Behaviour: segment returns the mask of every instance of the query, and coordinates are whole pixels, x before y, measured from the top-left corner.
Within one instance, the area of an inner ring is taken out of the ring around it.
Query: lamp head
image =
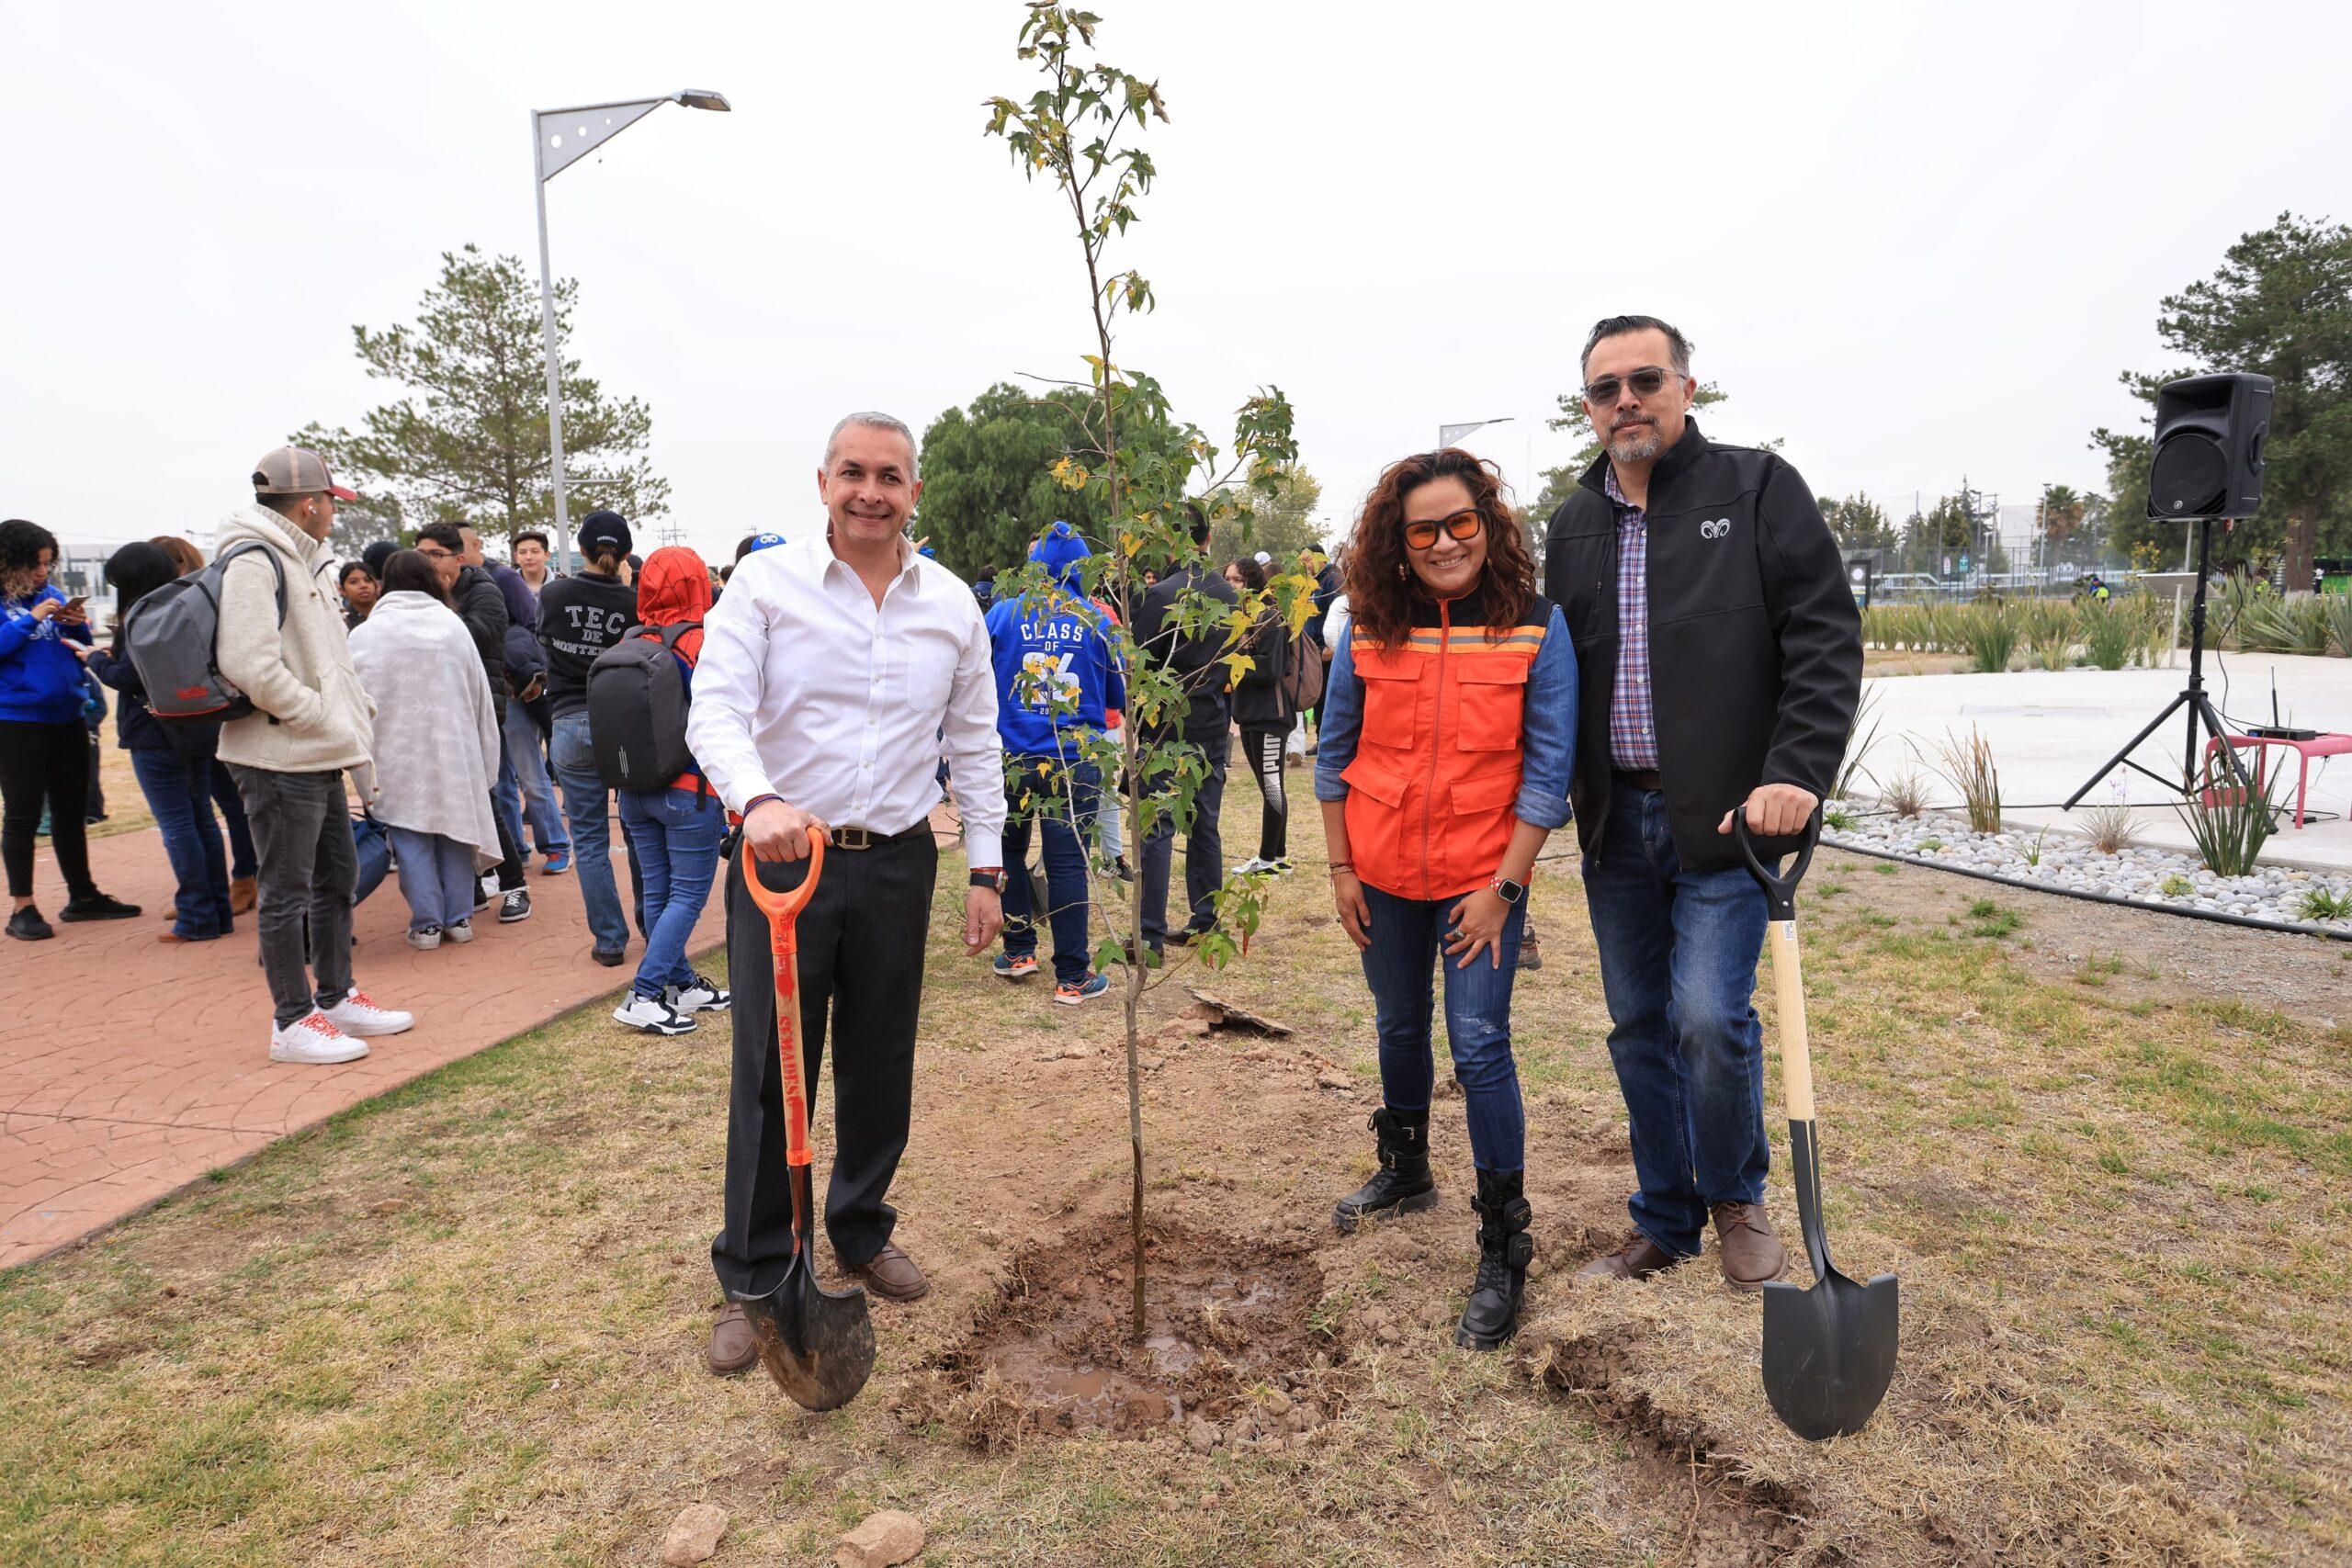
[[[673,96],[675,101],[687,107],[722,112],[731,112],[731,105],[723,94],[710,90],[686,89]]]

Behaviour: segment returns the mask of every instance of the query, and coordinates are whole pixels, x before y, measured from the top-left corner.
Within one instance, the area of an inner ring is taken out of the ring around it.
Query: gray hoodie
[[[216,556],[246,540],[256,540],[276,554],[284,571],[287,607],[282,626],[277,617],[276,576],[266,560],[251,551],[231,564],[224,576],[215,657],[221,673],[249,697],[257,711],[222,726],[218,754],[224,762],[286,773],[356,770],[364,798],[372,797],[373,705],[361,685],[350,657],[328,548],[278,513],[256,503],[241,507],[225,517],[215,531]]]

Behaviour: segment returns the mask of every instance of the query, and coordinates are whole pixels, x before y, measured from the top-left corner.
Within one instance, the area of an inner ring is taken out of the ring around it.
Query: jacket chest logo
[[[1729,517],[1702,521],[1700,527],[1702,536],[1710,540],[1718,540],[1726,536],[1731,530],[1732,522]]]

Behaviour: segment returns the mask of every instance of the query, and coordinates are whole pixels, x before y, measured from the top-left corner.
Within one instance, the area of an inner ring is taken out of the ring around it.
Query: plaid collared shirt
[[[1659,762],[1653,710],[1646,586],[1646,511],[1627,502],[1611,467],[1604,468],[1604,491],[1616,511],[1618,529],[1618,621],[1620,633],[1610,712],[1610,734],[1612,761],[1615,768],[1630,771],[1656,770]]]

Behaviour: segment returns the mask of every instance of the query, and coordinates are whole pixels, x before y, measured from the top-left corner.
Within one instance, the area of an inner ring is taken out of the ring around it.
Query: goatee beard
[[[1662,449],[1662,441],[1655,425],[1645,424],[1628,427],[1613,435],[1607,447],[1611,458],[1620,463],[1633,463],[1647,461],[1656,457]]]

